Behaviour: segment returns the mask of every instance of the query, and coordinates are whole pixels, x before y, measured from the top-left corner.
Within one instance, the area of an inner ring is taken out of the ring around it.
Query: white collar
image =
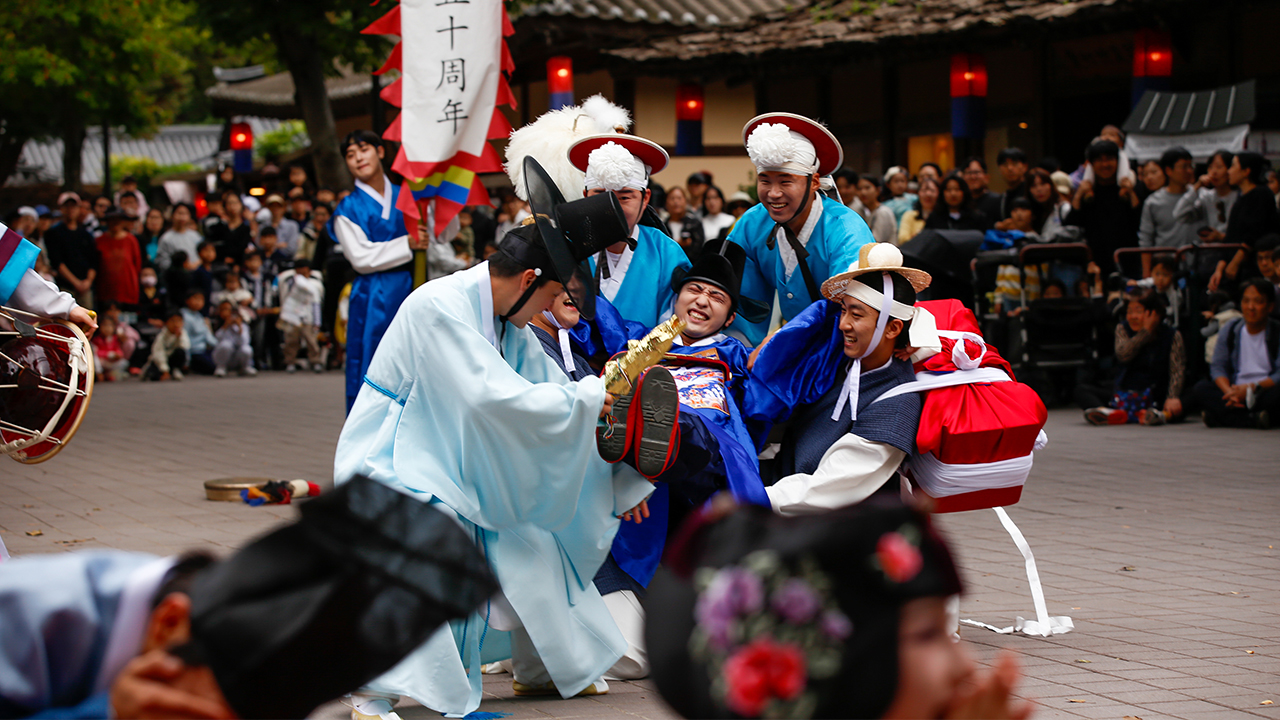
[[[381,215],[382,220],[389,219],[392,207],[392,189],[390,179],[384,175],[383,180],[383,192],[379,193],[370,185],[358,179],[355,182],[355,187],[363,191],[381,205],[382,210]]]
[[[126,581],[118,602],[116,613],[96,680],[94,693],[104,692],[110,688],[116,677],[128,662],[138,655],[141,649],[154,597],[169,570],[176,564],[177,558],[172,556],[153,560],[132,571]]]
[[[723,341],[727,336],[721,332],[698,340],[690,344],[686,344],[683,340],[682,335],[678,335],[674,341],[675,345],[691,347],[698,347],[712,345]]]
[[[783,228],[779,227],[776,231],[777,246],[784,266],[784,278],[789,281],[799,262],[797,255],[787,239]],[[806,247],[815,229],[823,210],[822,197],[816,193],[810,211],[797,236],[798,240],[802,246]]]
[[[496,317],[493,302],[491,278],[489,272],[488,262],[484,261],[470,271],[477,273],[480,299],[480,321],[482,334],[489,343],[501,352],[498,346],[498,340],[495,325]]]

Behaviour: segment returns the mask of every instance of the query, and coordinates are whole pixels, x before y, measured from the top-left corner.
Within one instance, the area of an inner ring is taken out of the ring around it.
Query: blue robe
[[[630,263],[617,294],[611,302],[624,319],[652,328],[668,318],[664,314],[669,313],[675,293],[671,286],[672,276],[677,268],[689,269],[691,264],[682,247],[674,240],[657,229],[649,226],[641,225]],[[596,258],[592,256],[590,263],[592,271],[596,271]]]
[[[790,321],[817,299],[810,296],[802,272],[798,266],[787,280],[785,267],[776,243],[772,249],[767,244],[770,234],[774,232],[775,223],[762,203],[750,208],[738,221],[727,238],[746,249],[747,261],[741,288],[741,294],[772,307],[775,291],[779,299],[782,318]],[[833,276],[846,271],[856,261],[861,247],[874,241],[871,231],[859,214],[836,201],[821,195],[822,213],[805,247],[809,255],[806,261],[818,286]],[[767,335],[769,320],[750,324],[740,317],[734,324],[734,329],[742,332],[752,345],[758,345]]]
[[[143,554],[114,551],[89,551],[73,553],[25,556],[0,563],[0,717],[25,717],[108,718],[108,693],[112,682],[127,662],[139,653],[154,594],[173,560]]]
[[[7,305],[19,283],[28,271],[33,269],[40,252],[38,247],[0,223],[0,305]]]
[[[507,597],[561,694],[569,698],[599,678],[624,652],[627,645],[591,581],[610,548],[622,514],[653,492],[651,484],[632,470],[604,463],[595,449],[595,427],[605,396],[599,377],[572,383],[546,354],[531,328],[499,327],[493,312],[487,262],[472,268],[428,283],[412,293],[386,332],[339,439],[335,461],[335,483],[361,473],[411,493],[452,513],[483,549]],[[480,702],[482,645],[502,634],[485,625],[491,606],[448,631],[441,631],[370,687],[374,690],[407,695],[437,711],[462,715],[476,709]]]
[[[414,288],[411,267],[407,264],[386,271],[358,274],[353,281],[349,299],[345,355],[347,408],[348,413],[361,387],[363,379],[380,341],[401,304]],[[382,206],[365,192],[357,189],[339,203],[327,227],[329,236],[337,241],[335,221],[338,216],[347,217],[363,230],[368,240],[375,243],[388,242],[407,235],[403,214],[395,205],[401,188],[392,184],[390,213],[387,219],[382,218]]]

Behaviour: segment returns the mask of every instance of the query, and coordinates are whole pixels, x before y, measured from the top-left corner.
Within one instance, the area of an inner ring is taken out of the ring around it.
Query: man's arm
[[[334,218],[334,226],[345,255],[357,272],[365,274],[387,270],[409,262],[412,258],[412,252],[407,234],[387,242],[376,243],[369,240],[364,230],[347,216],[339,215]]]
[[[892,477],[906,456],[904,452],[887,444],[873,442],[849,432],[828,449],[812,475],[801,473],[784,477],[766,490],[775,512],[784,516],[814,514],[850,505],[866,499]]]

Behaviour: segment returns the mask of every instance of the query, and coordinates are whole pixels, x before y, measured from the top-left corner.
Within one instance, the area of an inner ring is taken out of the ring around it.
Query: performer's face
[[[349,170],[353,177],[367,183],[373,180],[382,172],[381,161],[384,155],[384,150],[381,146],[376,147],[367,143],[352,143],[346,150],[345,159]]]
[[[771,218],[777,223],[790,221],[798,211],[807,194],[813,191],[810,177],[778,172],[765,172],[757,174],[757,185],[758,197],[765,206]]]
[[[690,281],[683,286],[674,304],[674,313],[687,323],[687,328],[683,334],[698,339],[713,335],[725,327],[732,319],[730,314],[731,302],[729,295],[722,289],[709,283]]]
[[[974,671],[973,662],[963,645],[952,640],[943,597],[926,597],[909,602],[900,610],[898,641],[898,681],[894,699],[883,718],[900,718],[942,717],[953,700]]]
[[[842,299],[842,311],[839,328],[844,337],[843,351],[846,357],[853,358],[863,357],[870,354],[867,350],[873,338],[879,315],[878,309],[871,308],[859,300],[846,295]],[[891,349],[903,326],[902,320],[890,319],[886,325],[880,344],[882,347],[887,343]]]
[[[580,320],[580,313],[567,291],[559,294],[553,302],[551,310],[552,314],[563,328],[571,328],[577,325]]]
[[[647,189],[642,191],[632,188],[625,188],[614,192],[621,206],[627,221],[629,231],[634,230],[650,200],[651,191]],[[598,188],[586,191],[585,195],[589,197],[601,194],[609,191],[602,188]]]

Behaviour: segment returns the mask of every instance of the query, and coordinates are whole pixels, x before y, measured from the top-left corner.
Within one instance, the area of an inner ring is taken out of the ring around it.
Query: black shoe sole
[[[629,406],[635,394],[634,392],[616,398],[612,410],[613,423],[596,429],[597,446],[600,456],[609,463],[617,463],[625,457],[628,449],[627,437],[628,431],[627,421]]]
[[[675,450],[672,446],[679,410],[678,388],[669,370],[659,365],[650,369],[643,378],[638,393],[639,411],[642,424],[636,447],[636,469],[645,477],[654,478],[661,474],[666,467],[669,456]]]

